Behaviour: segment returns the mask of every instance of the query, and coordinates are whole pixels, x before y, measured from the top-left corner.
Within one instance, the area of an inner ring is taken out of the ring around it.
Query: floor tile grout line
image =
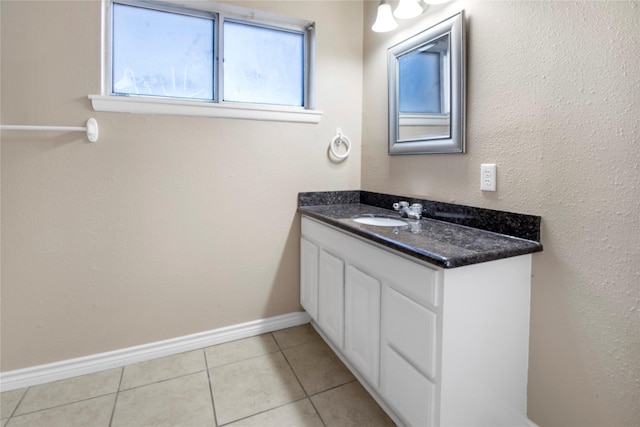
[[[326,427],[327,425],[320,412],[316,406],[311,398],[318,395],[354,382],[358,382],[357,377],[351,380],[346,382],[312,394],[309,394],[300,380],[293,366],[290,362],[285,353],[285,349],[286,350],[301,346],[309,343],[310,340],[283,349],[275,338],[275,335],[274,338],[284,357],[302,388],[305,395],[311,404],[322,423]],[[318,338],[322,340],[322,336]]]
[[[240,362],[246,361],[254,359],[272,354],[279,352],[281,350],[274,350],[276,351],[271,351],[264,353],[245,358],[226,363],[219,365],[213,366],[207,369],[211,370],[230,365]]]
[[[290,362],[284,351],[281,350],[280,353],[281,353],[290,369],[304,393],[305,397],[309,398],[309,395],[307,391],[298,376],[293,366]]]
[[[210,373],[210,369],[208,365],[208,360],[207,358],[205,349],[204,348],[202,349],[205,361],[206,372],[207,378],[209,385],[209,390],[212,407],[214,422],[215,426],[218,426],[217,413],[216,413],[214,396],[213,393],[213,386],[211,377]]]
[[[277,341],[272,333],[268,332],[251,337],[243,338],[225,343],[218,344],[202,348],[205,352],[205,359],[207,366],[209,370],[214,369],[233,364],[239,362],[254,359],[278,352],[279,350],[279,346]],[[228,344],[239,341],[258,337],[267,335],[271,335],[275,343],[278,348],[278,350],[268,351],[267,352],[236,360],[218,365],[209,367],[208,364],[208,359],[206,353],[206,349],[216,347],[222,345]]]
[[[8,424],[9,420],[16,415],[15,414],[15,413],[24,399],[27,393],[31,387],[26,387],[24,392],[23,392],[21,397],[9,416],[5,421],[4,425]]]
[[[15,414],[26,395],[27,391],[32,387],[28,387],[20,401],[7,420],[12,418],[58,408],[70,405],[75,403],[82,402],[114,394],[116,395],[116,402],[114,402],[114,407],[112,411],[112,419],[115,412],[115,407],[119,394],[123,392],[129,392],[129,391],[177,379],[207,371],[207,377],[208,375],[208,369],[206,369],[206,357],[205,360],[205,369],[195,371],[156,381],[125,389],[121,389],[123,377],[124,377],[124,368],[127,366],[121,368],[121,371],[118,386],[115,391],[82,398],[48,407],[26,412],[22,414]]]
[[[15,410],[9,418],[5,419],[8,420],[12,418],[16,418],[21,417],[26,415],[30,415],[42,412],[60,408],[74,404],[84,402],[91,400],[113,395],[117,395],[119,393],[116,391],[107,393],[80,399],[57,405],[38,409],[20,414],[15,414]]]
[[[315,405],[311,399],[309,394],[300,380],[296,372],[285,353],[284,350],[280,350],[282,354],[299,384],[305,394],[305,398],[309,401],[324,427],[328,426],[325,421]],[[307,342],[303,343],[298,345],[303,345]],[[289,347],[294,348],[295,346]],[[275,336],[274,339],[275,341]]]
[[[323,423],[326,426],[320,415],[315,407],[311,402],[308,394],[288,359],[284,353],[284,350],[272,332],[260,335],[270,335],[276,345],[277,350],[238,360],[225,364],[216,366],[208,369],[208,372],[213,369],[220,367],[242,362],[273,354],[280,353],[285,360],[295,378],[304,394],[304,397],[261,411],[246,416],[220,425],[218,426],[225,426],[241,420],[243,420],[290,404],[307,399],[312,405],[312,406]],[[286,347],[289,348],[293,348],[297,346]],[[210,380],[211,388],[213,385]],[[299,346],[306,343],[298,344]],[[213,391],[212,393],[212,401],[213,399]],[[217,418],[216,421],[216,426],[217,425]]]
[[[165,356],[149,360],[151,361],[161,359],[165,357],[171,357],[197,351],[202,351],[205,365],[204,369],[201,369],[167,378],[123,389],[121,388],[122,384],[119,385],[118,392],[133,390],[150,385],[168,381],[174,379],[180,378],[198,373],[204,370],[208,372],[210,370],[240,362],[257,358],[278,352],[280,350],[275,350],[245,358],[222,364],[213,366],[209,366],[209,361],[206,352],[207,349],[245,339],[247,338],[240,339],[210,346],[203,347],[196,349],[175,354],[177,355]],[[123,369],[129,366],[137,365],[138,363],[133,364],[123,366]],[[255,337],[268,334],[272,336],[272,333],[267,333],[263,334],[257,335]],[[274,336],[274,340],[279,349],[277,341]],[[139,363],[145,363],[150,361],[140,362]]]
[[[311,398],[312,397],[307,397],[307,398],[318,416],[324,427],[327,427],[327,424],[324,419],[320,413],[320,412],[316,406]]]
[[[112,425],[115,414],[116,407],[118,400],[119,395],[121,386],[122,386],[122,379],[123,381],[125,367],[123,366],[121,369],[120,379],[118,385],[114,402],[109,422],[109,427],[113,426]]]
[[[314,397],[327,392],[344,386],[348,384],[351,384],[355,382],[359,382],[356,377],[354,379],[345,383],[331,387],[325,390],[318,392],[307,397],[320,419],[324,426],[325,427],[327,427],[327,423],[322,416],[320,412],[313,401],[312,397]]]
[[[309,398],[317,396],[324,393],[347,385],[355,382],[360,383],[358,379],[356,378],[355,378],[340,384],[333,386],[321,391],[309,395]]]
[[[216,424],[218,427],[222,427],[245,420],[258,415],[262,414],[267,413],[276,409],[282,408],[289,405],[306,400],[310,399],[306,396],[305,396],[298,399],[285,403],[278,405],[274,407],[257,412],[256,413],[232,420],[226,423],[220,425]]]
[[[128,388],[122,389],[118,391],[118,393],[127,392],[149,386],[162,383],[189,376],[201,373],[207,371],[207,369],[201,369],[199,370],[182,374],[171,377],[158,380]]]
[[[228,363],[228,364],[216,366],[211,370],[221,366],[225,366],[257,358],[276,353],[280,353],[285,360],[295,378],[304,394],[304,397],[261,411],[246,416],[235,420],[230,421],[224,424],[220,424],[219,426],[225,426],[241,420],[247,419],[257,415],[271,411],[306,399],[310,402],[314,410],[325,427],[326,427],[326,424],[311,401],[310,397],[284,352],[284,350],[272,332],[268,333],[272,338],[276,345],[278,350]],[[296,347],[307,343],[305,342],[295,346],[287,347],[287,349]],[[213,387],[213,385],[210,381],[211,387]],[[212,393],[212,400],[213,398],[213,391]],[[261,335],[267,335],[266,333]],[[217,425],[217,418],[216,421],[216,426]]]
[[[284,349],[282,347],[280,343],[275,336],[274,332],[272,332],[269,334],[273,337],[272,338],[276,344],[277,348],[278,346],[279,351],[283,352]],[[286,330],[285,328],[284,330]]]
[[[301,382],[293,366],[290,362],[285,353],[282,349],[282,353],[284,357],[294,374],[294,375],[300,384],[306,396],[309,398],[325,392],[345,385],[354,382],[359,382],[357,378],[353,377],[354,378],[341,384],[336,385],[312,394],[309,394]],[[287,350],[304,345],[309,343],[309,341],[293,346],[289,347],[288,346]],[[339,362],[342,363],[342,361]]]

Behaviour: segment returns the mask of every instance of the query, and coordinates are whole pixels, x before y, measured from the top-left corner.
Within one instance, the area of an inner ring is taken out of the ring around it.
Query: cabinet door
[[[379,384],[380,307],[380,281],[349,264],[346,269],[345,286],[345,353],[349,359],[373,387],[377,388]]]
[[[318,323],[322,329],[338,348],[343,348],[344,342],[344,261],[324,250],[320,250],[319,261],[319,268],[318,293],[319,297],[318,306]]]
[[[318,246],[303,237],[301,241],[300,276],[300,302],[302,306],[314,320],[318,321],[318,262],[319,250]]]

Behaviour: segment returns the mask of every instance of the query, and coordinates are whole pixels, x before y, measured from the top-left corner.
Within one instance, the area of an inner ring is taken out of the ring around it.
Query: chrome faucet
[[[393,206],[394,210],[398,211],[400,216],[412,219],[420,219],[422,215],[422,205],[418,203],[415,203],[410,206],[408,202],[404,201],[400,201],[402,202],[394,203]]]

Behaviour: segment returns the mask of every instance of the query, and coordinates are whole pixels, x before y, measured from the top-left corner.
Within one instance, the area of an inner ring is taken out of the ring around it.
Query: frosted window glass
[[[405,113],[442,113],[442,105],[441,60],[441,53],[421,52],[419,51],[410,53],[399,58],[398,64],[399,86],[399,111]]]
[[[225,101],[258,103],[297,106],[304,106],[304,34],[273,29],[227,21],[224,25],[224,77],[223,96]]]
[[[213,100],[213,46],[214,20],[202,17],[190,16],[113,3],[113,50],[112,89],[113,93]]]

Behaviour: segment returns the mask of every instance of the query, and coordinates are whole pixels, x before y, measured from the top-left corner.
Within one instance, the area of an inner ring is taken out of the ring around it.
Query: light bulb
[[[392,13],[391,6],[387,2],[383,0],[378,7],[377,15],[376,20],[371,29],[376,32],[387,32],[397,28],[397,24],[394,19]]]
[[[394,17],[401,19],[410,19],[419,16],[423,12],[423,8],[420,6],[419,1],[415,0],[400,0],[398,5],[394,12]]]

